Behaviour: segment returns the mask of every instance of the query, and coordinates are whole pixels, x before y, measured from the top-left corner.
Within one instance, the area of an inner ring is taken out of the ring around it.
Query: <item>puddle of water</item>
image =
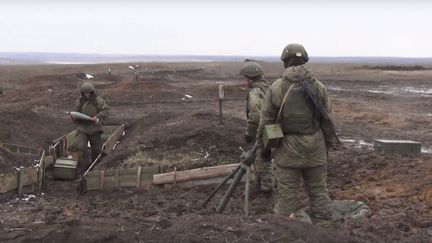
[[[348,91],[348,89],[346,89],[339,87],[331,87],[333,86],[329,87],[329,90],[336,91]]]
[[[373,150],[374,144],[373,142],[368,142],[364,140],[345,139],[344,139],[342,139],[340,140],[344,143],[353,145],[354,147],[358,149],[362,149]]]
[[[426,88],[421,88],[409,87],[405,87],[401,89],[402,92],[411,93],[422,94],[431,95],[432,93],[432,89]]]
[[[376,90],[365,90],[370,93],[386,94],[394,95],[397,93],[393,91],[388,91]]]
[[[421,149],[421,153],[426,154],[432,154],[432,148],[430,148],[422,147]]]
[[[413,87],[407,86],[409,87],[393,88],[388,87],[384,86],[379,88],[383,88],[379,90],[373,89],[347,89],[337,86],[331,86],[328,90],[337,91],[358,92],[366,92],[376,94],[397,95],[411,95],[432,96],[432,89],[430,88],[423,88]]]

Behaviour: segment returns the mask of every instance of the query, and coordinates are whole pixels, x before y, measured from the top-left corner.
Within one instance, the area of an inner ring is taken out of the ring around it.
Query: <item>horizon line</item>
[[[131,57],[138,57],[142,56],[153,57],[258,57],[275,58],[279,59],[279,55],[256,55],[234,54],[144,54],[110,53],[86,52],[54,52],[32,51],[0,51],[0,55],[3,54],[52,54],[83,55],[106,56]],[[412,59],[431,59],[432,56],[427,57],[411,56],[392,56],[384,55],[386,56],[364,55],[351,55],[343,56],[339,55],[331,56],[327,56],[315,55],[317,56],[310,55],[311,58],[389,58]]]

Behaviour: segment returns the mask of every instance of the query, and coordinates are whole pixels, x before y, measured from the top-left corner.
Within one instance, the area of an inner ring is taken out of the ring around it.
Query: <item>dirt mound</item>
[[[48,114],[33,111],[28,108],[21,107],[22,109],[18,111],[3,110],[0,119],[0,127],[3,127],[0,131],[0,142],[36,147],[45,148],[54,140],[67,132],[72,130],[73,123],[66,119],[54,119]]]
[[[157,161],[164,161],[161,163],[171,169],[177,166],[177,169],[187,169],[226,163],[235,163],[240,153],[239,147],[243,145],[242,136],[244,121],[231,117],[226,118],[222,125],[216,114],[208,112],[199,112],[179,114],[174,112],[158,112],[147,115],[135,121],[131,124],[121,142],[113,154],[103,160],[106,167],[113,167],[118,166],[127,160],[127,165],[134,165],[133,162],[143,165],[152,165]]]

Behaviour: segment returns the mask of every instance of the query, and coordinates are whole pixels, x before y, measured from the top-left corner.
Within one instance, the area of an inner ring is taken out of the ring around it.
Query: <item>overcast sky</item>
[[[41,0],[35,1],[13,0],[0,2],[0,52],[63,52],[86,53],[188,55],[255,55],[278,56],[285,45],[292,42],[303,43],[311,56],[389,56],[428,57],[432,56],[432,4],[422,0],[400,1],[349,1],[305,1],[301,4],[296,1],[244,1],[240,0],[224,1],[163,1],[135,1],[131,0],[105,1],[91,0],[57,1]]]

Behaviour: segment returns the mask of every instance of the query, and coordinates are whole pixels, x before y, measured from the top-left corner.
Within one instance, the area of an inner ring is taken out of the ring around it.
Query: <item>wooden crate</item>
[[[408,140],[392,140],[376,139],[374,145],[374,150],[381,153],[388,154],[412,155],[420,154],[421,152],[421,144],[422,143]]]

